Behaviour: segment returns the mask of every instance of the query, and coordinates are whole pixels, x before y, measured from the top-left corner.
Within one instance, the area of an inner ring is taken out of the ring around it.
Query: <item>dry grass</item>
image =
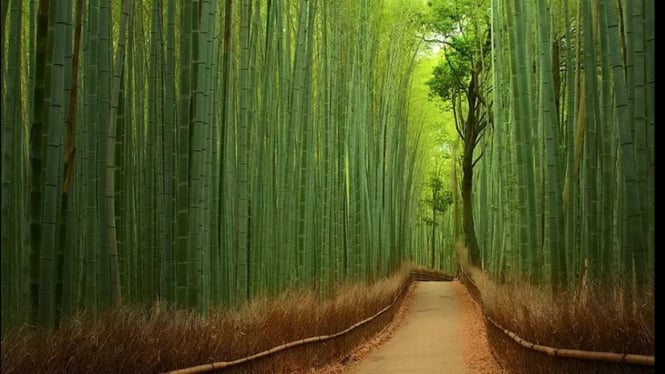
[[[140,308],[126,308],[102,314],[96,317],[81,315],[68,321],[56,332],[25,327],[11,331],[2,339],[2,373],[156,373],[218,361],[229,361],[260,352],[281,344],[309,337],[334,333],[372,315],[390,303],[408,279],[408,270],[406,266],[399,274],[369,286],[360,284],[341,286],[330,300],[322,301],[312,292],[303,291],[286,293],[275,299],[254,301],[238,311],[213,311],[205,318],[186,311],[173,311],[158,305],[147,311]],[[240,366],[224,369],[224,373],[291,373],[304,372],[344,358],[359,344],[379,331],[391,320],[397,308],[392,308],[375,320],[343,336],[328,341],[300,346]]]
[[[485,312],[506,329],[510,330],[530,342],[553,347],[602,352],[629,353],[647,355],[654,355],[654,340],[655,336],[653,298],[640,300],[638,311],[631,316],[623,314],[622,303],[617,296],[621,294],[602,288],[596,288],[587,301],[582,303],[575,302],[573,294],[563,294],[553,297],[547,292],[531,287],[504,286],[495,286],[493,291],[482,290]],[[502,359],[504,365],[511,368],[514,372],[539,373],[619,372],[624,373],[632,372],[641,373],[654,372],[653,368],[612,364],[600,364],[596,362],[568,359],[557,359],[519,347],[492,325],[488,325],[490,342]]]
[[[340,361],[336,361],[320,368],[315,369],[307,374],[338,374],[352,371],[355,366],[373,352],[378,349],[394,335],[397,329],[403,324],[407,314],[415,296],[415,287],[410,287],[405,293],[399,305],[396,309],[395,314],[392,321],[386,325],[383,329],[370,338],[366,340],[361,344],[357,346],[347,355]]]
[[[562,293],[553,297],[549,290],[518,284],[495,285],[476,269],[471,269],[470,273],[482,296],[483,312],[501,325],[529,342],[552,347],[591,351],[655,355],[655,301],[652,293],[643,293],[637,296],[635,313],[624,313],[622,292],[612,284],[589,286],[583,298],[576,292]],[[520,347],[492,324],[487,323],[489,341],[502,365],[511,372],[519,373],[655,373],[654,367],[632,366],[552,357]]]

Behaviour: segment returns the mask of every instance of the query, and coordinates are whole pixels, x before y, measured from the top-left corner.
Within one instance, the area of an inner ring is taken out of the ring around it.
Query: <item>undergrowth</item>
[[[550,290],[521,283],[497,284],[488,279],[483,273],[465,264],[465,268],[470,273],[481,295],[484,313],[506,329],[530,342],[550,347],[588,351],[649,355],[655,355],[655,302],[653,292],[645,292],[635,295],[633,313],[624,312],[623,294],[620,287],[620,280],[604,284],[588,285],[581,298],[578,289],[553,295]],[[652,373],[656,370],[650,367],[553,357],[521,347],[492,324],[486,321],[489,343],[501,365],[508,371],[512,373]]]
[[[176,310],[157,304],[148,310],[140,307],[126,307],[98,315],[80,314],[65,321],[57,331],[33,328],[25,326],[10,331],[2,339],[2,373],[157,373],[219,361],[229,361],[251,355],[285,343],[310,337],[336,333],[374,314],[391,303],[408,279],[409,267],[404,267],[398,274],[369,286],[364,284],[351,284],[339,287],[330,299],[322,300],[312,291],[291,291],[272,299],[255,300],[238,310],[213,310],[205,317],[183,310]],[[379,331],[391,320],[397,308],[393,307],[371,322],[343,336],[323,342],[299,346],[239,366],[223,369],[223,373],[301,373],[344,358],[359,344]]]

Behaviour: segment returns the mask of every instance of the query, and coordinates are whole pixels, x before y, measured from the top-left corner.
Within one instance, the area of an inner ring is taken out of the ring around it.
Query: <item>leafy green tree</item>
[[[443,44],[443,59],[434,70],[432,79],[428,82],[431,92],[450,103],[454,117],[456,129],[463,143],[462,162],[462,182],[461,186],[463,213],[463,223],[470,262],[477,267],[481,265],[480,251],[475,229],[472,204],[473,178],[473,168],[483,154],[475,151],[482,140],[486,129],[492,122],[490,102],[486,100],[491,74],[487,66],[487,60],[490,55],[490,23],[487,15],[488,1],[468,1],[456,2],[440,0],[428,2],[432,12],[425,22],[434,38],[424,37],[425,41]]]
[[[443,215],[452,203],[452,191],[442,191],[443,187],[443,182],[439,174],[432,174],[429,178],[428,186],[431,191],[431,198],[425,200],[427,206],[431,209],[432,213],[431,219],[425,218],[424,220],[426,224],[431,225],[430,260],[430,268],[436,268],[436,247],[437,239],[436,228],[438,224],[437,214]]]

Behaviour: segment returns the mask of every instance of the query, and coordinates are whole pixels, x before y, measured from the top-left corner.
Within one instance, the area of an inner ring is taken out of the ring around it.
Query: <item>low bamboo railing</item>
[[[395,306],[406,291],[414,281],[451,281],[453,277],[443,274],[414,271],[410,273],[405,283],[396,295],[391,303],[373,315],[343,330],[333,334],[311,337],[279,345],[264,351],[245,357],[230,361],[223,361],[199,365],[167,372],[169,374],[190,374],[207,372],[226,368],[238,365],[280,352],[294,347],[306,344],[328,340],[344,335],[370,322]]]
[[[570,358],[613,363],[620,363],[647,366],[655,366],[655,356],[632,354],[623,354],[611,352],[602,352],[588,351],[573,349],[568,349],[551,347],[530,342],[524,339],[513,332],[505,328],[483,312],[484,317],[494,326],[510,338],[514,342],[524,348],[554,357]],[[473,299],[480,306],[482,312],[482,300],[480,296],[480,291],[471,277],[462,270],[461,275],[462,280]]]
[[[410,275],[406,283],[400,290],[391,303],[373,315],[337,333],[307,338],[283,344],[249,356],[231,361],[223,361],[204,364],[168,372],[170,374],[188,374],[208,372],[242,364],[298,346],[306,344],[328,340],[344,335],[372,321],[396,305],[405,292],[414,281],[451,281],[453,277],[442,274],[437,274],[414,271]],[[655,356],[632,354],[622,354],[610,352],[598,352],[558,348],[532,343],[522,338],[513,332],[505,328],[483,313],[485,319],[517,344],[526,349],[545,354],[552,357],[571,358],[586,360],[591,360],[614,363],[621,363],[648,366],[655,366]],[[479,290],[472,278],[462,271],[461,276],[462,280],[473,299],[480,306],[482,302]]]

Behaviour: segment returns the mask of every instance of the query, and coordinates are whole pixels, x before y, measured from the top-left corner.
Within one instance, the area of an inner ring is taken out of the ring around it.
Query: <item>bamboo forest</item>
[[[2,138],[1,277],[2,373],[378,373],[654,373],[655,197],[655,4],[644,0],[5,0],[1,1]]]

